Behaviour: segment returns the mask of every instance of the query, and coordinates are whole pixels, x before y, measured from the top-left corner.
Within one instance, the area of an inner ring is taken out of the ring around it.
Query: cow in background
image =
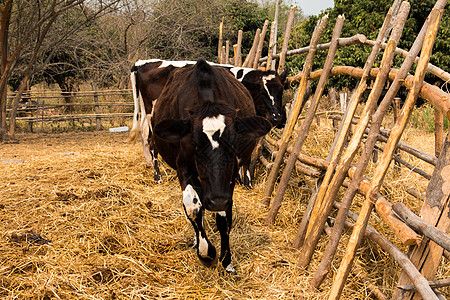
[[[233,77],[231,73],[223,68],[210,66],[204,59],[199,59],[196,64],[175,70],[171,73],[163,90],[154,106],[151,122],[153,130],[152,138],[155,148],[170,167],[176,169],[182,192],[184,210],[195,231],[197,255],[205,266],[214,266],[218,259],[216,249],[207,238],[203,224],[204,209],[216,212],[216,221],[221,240],[221,246],[219,259],[226,272],[235,272],[230,249],[229,236],[232,225],[232,197],[239,165],[250,161],[252,151],[256,144],[256,140],[265,135],[271,128],[271,124],[265,119],[256,115],[252,99],[247,89]]]

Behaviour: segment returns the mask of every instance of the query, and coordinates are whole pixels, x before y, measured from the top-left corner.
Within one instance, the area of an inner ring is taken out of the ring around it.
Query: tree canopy
[[[308,45],[315,26],[324,13],[329,13],[329,20],[326,31],[321,38],[320,43],[330,42],[336,18],[340,15],[345,15],[345,22],[342,30],[341,37],[349,37],[358,33],[363,34],[369,39],[375,40],[393,0],[381,0],[377,1],[363,0],[335,0],[335,7],[317,16],[312,16],[294,28],[290,44],[290,49],[303,47]],[[411,10],[398,46],[405,50],[409,50],[436,1],[432,0],[411,0]],[[448,14],[444,14],[436,40],[430,62],[445,70],[450,70],[450,40],[449,36],[450,26]],[[366,60],[371,50],[369,46],[356,45],[338,49],[335,60],[333,65],[345,65],[357,67],[363,67]],[[337,87],[349,86],[353,87],[356,81],[349,77],[330,78],[330,83]],[[323,67],[327,54],[326,50],[317,53],[314,63],[314,69],[319,69]],[[292,69],[301,68],[304,63],[305,55],[288,59],[288,64]],[[404,59],[396,56],[393,67],[399,67]],[[427,75],[427,80],[431,83],[438,83],[438,79],[431,75]],[[378,66],[381,59],[380,54],[374,66]]]

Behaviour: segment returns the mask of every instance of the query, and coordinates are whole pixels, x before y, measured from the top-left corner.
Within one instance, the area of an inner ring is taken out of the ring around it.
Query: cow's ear
[[[285,82],[287,77],[288,69],[286,68],[280,75],[279,73],[281,83],[284,85],[285,85]]]
[[[257,116],[251,116],[253,117],[240,118],[236,118],[235,126],[239,136],[242,137],[252,139],[257,139],[263,136],[269,132],[272,126],[271,123],[264,118]]]
[[[190,132],[190,120],[167,119],[160,122],[156,125],[153,129],[154,134],[160,138],[169,142],[178,143],[183,136]]]

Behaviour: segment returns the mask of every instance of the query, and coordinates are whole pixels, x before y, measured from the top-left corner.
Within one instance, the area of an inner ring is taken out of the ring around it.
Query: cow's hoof
[[[159,175],[154,175],[154,181],[158,184],[162,183],[162,180],[161,175],[157,174]]]
[[[231,274],[236,274],[236,270],[235,270],[233,262],[231,262],[226,266],[224,266],[224,268],[226,272],[226,273]]]
[[[198,254],[198,258],[199,256],[200,261],[204,266],[209,268],[214,267],[216,267],[218,262],[218,256],[214,247],[210,247],[208,251],[208,255],[205,257],[200,256],[199,252]]]

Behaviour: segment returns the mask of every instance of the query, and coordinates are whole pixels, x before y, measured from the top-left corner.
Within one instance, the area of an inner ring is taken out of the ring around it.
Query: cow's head
[[[255,108],[257,111],[258,115],[264,116],[271,122],[273,126],[283,127],[286,120],[286,113],[282,104],[282,96],[287,73],[286,69],[282,74],[278,75],[275,71],[264,71],[256,70],[253,72],[248,72],[241,82],[250,90],[255,103]]]
[[[244,118],[236,117],[236,110],[226,104],[215,103],[209,102],[189,109],[189,118],[185,120],[165,120],[157,124],[154,129],[155,135],[172,143],[180,143],[181,155],[188,153],[194,156],[195,168],[203,189],[202,203],[206,209],[214,211],[225,211],[232,205],[232,195],[238,168],[236,156],[238,139],[257,139],[267,133],[272,125],[262,117],[255,116]]]

